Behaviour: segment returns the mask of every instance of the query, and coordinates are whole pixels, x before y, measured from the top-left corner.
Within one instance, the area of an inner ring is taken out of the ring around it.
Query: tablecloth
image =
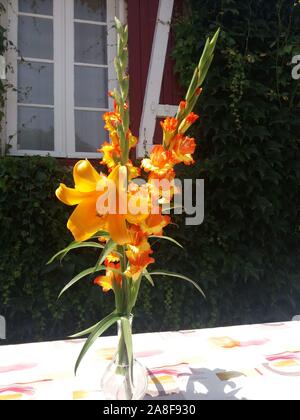
[[[184,331],[137,334],[133,336],[134,349],[136,358],[147,368],[149,381],[147,393],[145,399],[150,400],[247,399],[300,399],[300,321],[268,324],[247,325]],[[115,336],[99,338],[87,354],[80,367],[76,377],[74,373],[74,364],[85,340],[71,340],[14,345],[0,345],[0,400],[39,400],[66,399],[70,400],[103,399],[100,387],[101,375],[114,354],[117,341]]]

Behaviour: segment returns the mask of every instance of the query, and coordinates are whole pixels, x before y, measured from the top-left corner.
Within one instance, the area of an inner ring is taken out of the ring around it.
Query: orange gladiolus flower
[[[150,214],[146,220],[141,224],[141,229],[143,233],[148,235],[148,236],[152,235],[156,235],[158,236],[162,235],[163,228],[164,228],[169,224],[171,220],[170,216],[166,215],[156,214]]]
[[[129,244],[134,246],[138,246],[144,240],[145,236],[140,227],[140,226],[132,224],[131,224],[129,229],[130,233],[130,240]]]
[[[127,137],[127,139],[129,143],[129,147],[130,149],[136,146],[138,140],[137,137],[136,137],[132,134],[130,130],[128,130]]]
[[[186,101],[182,101],[179,103],[179,107],[181,111],[185,110],[186,106],[187,106],[187,102]]]
[[[153,147],[150,158],[143,159],[141,165],[146,172],[154,172],[157,178],[164,178],[170,171],[173,172],[174,160],[171,152],[167,150],[161,145],[157,145]]]
[[[118,143],[114,145],[114,144],[106,142],[104,142],[102,146],[99,150],[99,152],[103,153],[103,158],[101,162],[101,164],[105,164],[110,169],[111,169],[117,165],[120,161],[121,151],[120,147]]]
[[[103,116],[105,123],[104,128],[109,131],[109,135],[111,139],[111,143],[104,142],[102,146],[98,151],[103,154],[103,158],[101,163],[106,165],[110,170],[120,162],[121,152],[119,138],[117,134],[116,128],[116,124],[120,124],[121,120],[120,115],[116,112],[106,112]]]
[[[180,125],[178,131],[180,134],[184,134],[190,127],[199,117],[198,115],[192,112],[190,113],[189,113],[187,117],[183,119],[183,120]]]
[[[116,264],[120,262],[120,258],[118,254],[114,252],[113,252],[109,254],[108,254],[105,260],[105,265],[109,266],[106,264],[114,263]],[[115,268],[117,268],[116,266]]]
[[[102,287],[103,291],[103,292],[107,292],[111,290],[113,287],[113,283],[115,282],[121,286],[122,286],[122,275],[115,272],[108,268],[112,268],[118,270],[120,269],[120,263],[118,259],[114,258],[112,258],[115,261],[111,261],[111,258],[112,257],[108,257],[105,261],[105,265],[107,266],[106,275],[104,276],[99,276],[94,280],[94,284],[96,284]]]
[[[121,158],[121,149],[119,145],[120,144],[114,145],[108,142],[104,142],[102,147],[97,150],[101,153],[103,153],[103,158],[100,163],[106,165],[110,171],[118,165],[120,164]],[[140,168],[136,167],[132,164],[131,160],[128,160],[126,166],[128,170],[128,176],[129,180],[136,178],[140,175]]]
[[[151,211],[151,198],[148,184],[139,185],[131,181],[128,186],[128,215],[127,220],[132,224],[138,225],[139,224],[146,219]]]
[[[141,171],[140,168],[137,167],[132,164],[131,160],[128,160],[126,166],[128,170],[128,179],[131,180],[140,176]]]
[[[178,126],[178,120],[175,118],[171,117],[167,117],[164,121],[160,123],[163,130],[163,142],[165,146],[168,146],[170,142],[170,141],[175,134]]]
[[[188,137],[180,135],[177,135],[173,140],[170,145],[170,149],[173,153],[174,158],[178,164],[182,162],[187,165],[194,163],[192,156],[195,150],[196,146],[195,139],[193,138]]]
[[[133,280],[137,280],[140,275],[145,268],[152,263],[156,261],[150,256],[153,252],[147,240],[145,238],[138,246],[128,245],[126,255],[130,264],[130,268],[126,271],[126,275],[133,278]]]
[[[176,130],[178,125],[178,121],[176,118],[172,117],[166,117],[165,120],[160,122],[161,125],[164,131],[172,132]]]
[[[198,87],[196,90],[195,94],[197,95],[195,96],[198,96],[202,93],[203,89],[204,88]]]
[[[105,121],[105,125],[104,128],[109,131],[110,134],[114,134],[116,131],[116,126],[117,124],[121,124],[122,122],[120,115],[118,112],[107,112],[103,114],[103,120]]]
[[[115,104],[115,112],[107,112],[102,116],[106,124],[104,128],[108,130],[111,141],[112,143],[104,142],[102,146],[98,151],[103,154],[103,158],[100,164],[105,164],[110,171],[117,165],[121,163],[121,149],[120,142],[116,128],[116,124],[121,124],[122,122],[116,103]],[[132,162],[129,159],[126,165],[129,171],[129,180],[139,176],[140,172],[139,168],[133,166]],[[137,145],[137,138],[133,135],[129,129],[126,136],[129,146],[129,150]]]

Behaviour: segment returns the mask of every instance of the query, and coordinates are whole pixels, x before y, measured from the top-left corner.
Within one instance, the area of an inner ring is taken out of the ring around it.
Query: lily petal
[[[88,160],[81,160],[75,164],[73,171],[73,175],[76,189],[81,192],[88,192],[95,191],[97,184],[100,179],[100,175],[91,164]]]
[[[130,241],[130,237],[126,222],[126,215],[120,214],[109,215],[106,216],[107,226],[107,228],[113,241],[120,245],[124,245]]]
[[[76,241],[83,241],[91,237],[95,233],[100,230],[104,230],[105,221],[103,217],[99,216],[96,211],[96,196],[85,200],[78,204],[78,205],[70,217],[67,224],[68,229],[71,231]]]
[[[79,204],[82,200],[87,198],[89,197],[89,193],[87,193],[81,192],[73,188],[69,188],[64,184],[61,183],[59,187],[57,189],[55,193],[58,199],[67,205],[74,205]]]

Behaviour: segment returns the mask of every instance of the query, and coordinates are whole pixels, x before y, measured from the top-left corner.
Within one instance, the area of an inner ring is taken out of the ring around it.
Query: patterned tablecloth
[[[146,399],[182,400],[209,399],[300,399],[300,321],[283,323],[237,326],[221,328],[186,331],[143,334],[133,335],[135,355],[148,370],[149,384]],[[74,364],[84,340],[72,340],[5,346],[0,346],[0,399],[103,399],[99,386],[102,373],[114,353],[117,337],[103,337],[98,340],[82,362],[75,378],[73,372]]]

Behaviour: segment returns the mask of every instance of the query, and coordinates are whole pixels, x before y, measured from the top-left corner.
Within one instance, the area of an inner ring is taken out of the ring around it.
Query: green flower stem
[[[133,359],[128,354],[128,350],[125,339],[125,335],[121,321],[118,321],[118,346],[116,360],[116,374],[124,376],[125,391],[126,395],[126,399],[131,400],[133,395]],[[132,349],[132,340],[131,327],[130,329],[130,345]],[[131,322],[129,316],[129,323]]]
[[[133,361],[132,354],[128,355],[128,345],[131,350],[132,348],[132,332],[131,327],[132,293],[131,280],[124,275],[127,267],[127,260],[124,246],[117,246],[117,250],[120,255],[120,267],[123,274],[122,283],[121,287],[115,283],[114,286],[115,298],[117,311],[123,319],[127,318],[127,324],[131,326],[127,330],[127,344],[126,341],[123,321],[118,321],[118,345],[116,357],[116,374],[124,376],[125,391],[126,393],[126,399],[131,400],[133,395],[132,387],[133,389]]]
[[[121,119],[121,121],[116,127],[118,135],[120,139],[121,155],[121,164],[125,166],[129,158],[129,146],[127,136],[129,128],[129,112],[127,103],[129,88],[129,78],[127,73],[128,61],[128,49],[127,45],[128,39],[128,27],[124,25],[115,17],[116,30],[118,35],[117,48],[117,55],[114,61],[115,68],[119,86],[119,92],[114,89],[113,96],[118,105]]]
[[[130,296],[131,294],[130,308],[130,312],[132,312],[132,310],[134,307],[136,303],[139,291],[142,278],[142,273],[139,278],[136,281],[132,282],[131,287],[131,291]]]
[[[187,105],[186,110],[182,111],[179,106],[176,116],[180,123],[194,108],[198,99],[199,95],[197,91],[202,85],[205,79],[210,66],[214,56],[214,52],[216,45],[217,40],[219,35],[220,29],[218,29],[212,38],[213,39],[207,38],[206,43],[198,64],[194,71],[194,73],[185,98]]]

